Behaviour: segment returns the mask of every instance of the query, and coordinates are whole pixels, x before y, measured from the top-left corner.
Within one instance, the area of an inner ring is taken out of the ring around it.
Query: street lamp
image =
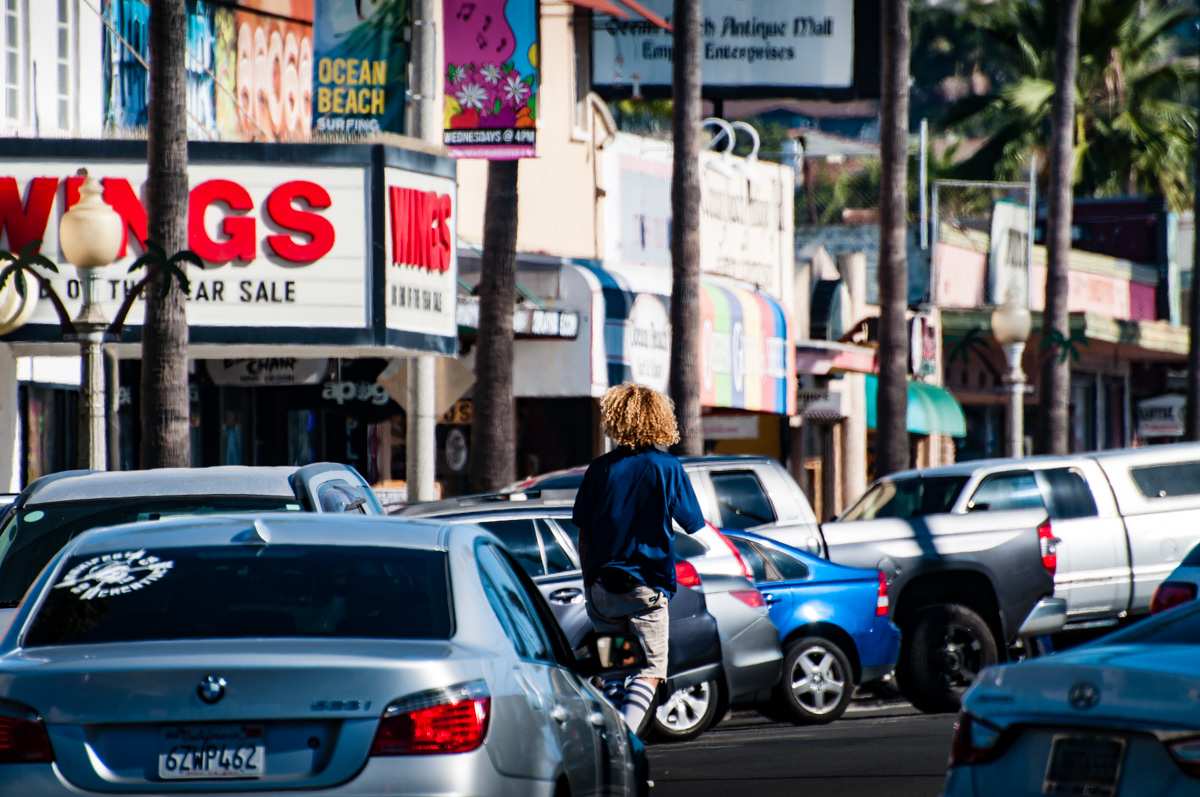
[[[73,322],[74,334],[69,336],[80,344],[81,365],[80,438],[80,462],[91,470],[103,470],[106,466],[104,380],[101,346],[105,339],[107,324],[96,294],[100,269],[114,262],[119,254],[123,238],[123,223],[120,217],[102,198],[102,187],[96,179],[88,176],[84,168],[77,173],[85,178],[80,190],[80,200],[62,216],[59,231],[61,253],[76,269],[81,279],[83,304]]]
[[[993,335],[1004,351],[1008,367],[1004,380],[1009,395],[1008,406],[1008,457],[1021,457],[1024,453],[1023,407],[1025,386],[1025,375],[1022,368],[1022,357],[1031,329],[1031,316],[1027,308],[1010,294],[1002,305],[995,308],[990,316]]]

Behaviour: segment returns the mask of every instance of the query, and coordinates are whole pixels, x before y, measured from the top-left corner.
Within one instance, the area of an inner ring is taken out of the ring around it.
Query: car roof
[[[94,529],[82,534],[71,543],[71,553],[76,556],[102,553],[127,548],[172,548],[202,546],[247,545],[336,545],[401,547],[443,551],[448,549],[451,534],[470,536],[487,532],[467,526],[452,527],[441,522],[346,514],[280,513],[259,513],[240,515],[208,515],[139,522]]]
[[[883,478],[886,480],[894,480],[917,477],[927,478],[934,477],[969,476],[979,471],[1003,469],[1019,469],[1023,467],[1045,467],[1060,463],[1064,465],[1077,463],[1091,455],[1040,455],[1024,457],[1019,459],[1005,458],[992,458],[971,460],[921,469],[911,469],[897,472]]]
[[[24,506],[71,501],[151,496],[218,495],[243,495],[294,498],[295,493],[288,479],[300,468],[288,466],[271,467],[251,466],[217,466],[197,468],[165,468],[131,471],[67,471],[38,479],[26,489]]]
[[[414,514],[413,517],[435,517],[458,523],[471,522],[477,519],[485,521],[501,516],[508,518],[517,518],[528,517],[535,518],[550,517],[559,518],[571,516],[572,506],[568,503],[548,503],[537,501],[532,502],[502,503],[494,505],[461,507],[457,510],[449,509],[442,510],[430,515]]]
[[[516,490],[511,492],[476,494],[429,502],[409,505],[397,514],[410,517],[428,517],[450,515],[506,513],[526,510],[540,512],[556,509],[569,509],[573,506],[576,490],[539,490],[535,487],[528,490]]]

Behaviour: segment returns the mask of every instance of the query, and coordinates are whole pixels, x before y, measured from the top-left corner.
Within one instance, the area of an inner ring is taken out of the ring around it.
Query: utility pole
[[[406,447],[406,482],[408,503],[435,499],[436,429],[435,405],[436,401],[436,362],[434,356],[426,354],[408,358],[407,365]],[[441,104],[437,95],[437,45],[436,10],[439,0],[418,0],[414,5],[415,16],[412,35],[413,57],[412,90],[413,94],[412,135],[436,146],[441,142]]]

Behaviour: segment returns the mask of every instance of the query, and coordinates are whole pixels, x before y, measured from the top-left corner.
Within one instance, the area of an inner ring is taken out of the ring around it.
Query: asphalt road
[[[812,797],[880,797],[933,797],[940,793],[954,720],[953,715],[925,716],[905,704],[857,708],[853,706],[844,718],[828,726],[800,727],[770,722],[750,713],[735,715],[691,743],[650,746],[651,778],[656,782],[651,797],[773,797],[777,795]]]

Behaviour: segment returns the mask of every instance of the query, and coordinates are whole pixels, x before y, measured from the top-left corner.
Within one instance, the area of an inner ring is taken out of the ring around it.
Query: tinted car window
[[[881,481],[872,486],[856,504],[842,516],[841,521],[863,521],[888,518],[908,519],[934,514],[942,514],[950,512],[967,480],[965,476],[941,477],[916,477]]]
[[[543,522],[539,522],[538,529],[545,556],[546,573],[550,575],[578,570],[577,566],[563,547],[551,528]]]
[[[519,655],[525,658],[548,662],[554,661],[551,644],[537,612],[509,564],[493,546],[484,544],[477,549],[477,559],[488,600]]]
[[[773,508],[757,476],[751,471],[734,471],[732,472],[713,472],[710,477],[718,502],[722,528],[743,529],[774,522],[776,518]]]
[[[1200,566],[1200,545],[1196,545],[1191,550],[1183,560],[1181,564],[1185,566]],[[2,540],[0,540],[0,544],[2,544]]]
[[[1143,495],[1150,498],[1160,498],[1200,494],[1200,462],[1184,462],[1131,468],[1131,477]]]
[[[809,568],[805,563],[783,552],[768,546],[763,546],[761,549],[784,581],[807,579],[809,575]]]
[[[14,516],[15,526],[6,530],[8,542],[0,541],[0,606],[15,606],[43,567],[75,536],[92,528],[174,516],[235,512],[301,510],[295,498],[227,496],[193,496],[173,498],[140,497],[125,499],[110,499],[27,506]]]
[[[442,552],[382,547],[273,545],[252,547],[223,546],[130,550],[74,556],[61,568],[24,641],[27,647],[175,639],[289,637],[421,639],[447,639],[453,634],[446,555]]]
[[[1097,508],[1092,493],[1080,471],[1069,468],[1056,468],[1042,471],[1041,474],[1045,481],[1048,492],[1048,508],[1051,518],[1065,520],[1097,516]]]
[[[1105,637],[1104,644],[1187,644],[1191,645],[1200,644],[1200,604],[1191,604],[1185,609],[1176,609],[1147,621],[1143,621]]]
[[[973,511],[997,511],[1039,508],[1044,508],[1043,496],[1032,472],[1019,472],[998,474],[986,477],[972,497],[968,508]]]
[[[761,582],[771,580],[771,576],[768,572],[764,559],[756,546],[746,540],[730,537],[729,538],[752,573],[755,582]]]
[[[533,577],[545,575],[541,552],[534,519],[513,519],[511,520],[487,521],[480,524],[498,537],[524,570]]]

